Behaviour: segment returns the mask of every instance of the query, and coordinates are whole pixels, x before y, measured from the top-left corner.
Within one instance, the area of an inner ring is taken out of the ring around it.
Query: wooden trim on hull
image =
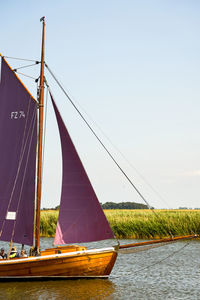
[[[10,260],[0,261],[0,279],[3,278],[6,280],[6,278],[11,278],[15,279],[16,277],[20,279],[33,278],[49,278],[47,277],[56,278],[74,278],[98,278],[104,276],[108,277],[114,265],[115,261],[117,257],[117,252],[113,246],[109,248],[97,249],[82,251],[73,252],[35,257],[26,258]]]

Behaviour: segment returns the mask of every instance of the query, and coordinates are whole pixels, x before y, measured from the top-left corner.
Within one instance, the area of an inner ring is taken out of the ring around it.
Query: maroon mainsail
[[[33,245],[34,219],[35,176],[36,156],[37,128],[37,103],[28,92],[4,59],[2,59],[0,89],[0,240],[7,241],[11,241],[28,245]]]
[[[60,209],[54,244],[61,244],[81,242],[89,242],[113,238],[113,233],[103,212],[92,186],[71,139],[59,112],[51,95],[59,129],[62,149],[63,169],[61,198]]]

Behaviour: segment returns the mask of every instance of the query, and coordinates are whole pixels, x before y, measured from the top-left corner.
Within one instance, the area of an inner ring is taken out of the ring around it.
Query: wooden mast
[[[40,249],[39,251],[40,244],[40,218],[41,198],[42,174],[42,152],[43,132],[43,116],[44,96],[44,50],[45,30],[45,17],[43,17],[39,20],[43,22],[42,39],[41,60],[40,80],[39,91],[39,122],[38,143],[38,152],[37,173],[37,184],[36,205],[36,213],[35,234],[35,249],[39,255]]]

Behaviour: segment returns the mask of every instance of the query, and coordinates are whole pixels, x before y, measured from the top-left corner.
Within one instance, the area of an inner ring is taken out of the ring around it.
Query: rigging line
[[[93,119],[82,106],[81,104],[76,102],[73,98],[71,94],[70,97],[73,101],[75,104],[75,101],[77,106],[78,105],[85,114],[96,127],[97,128],[99,129],[102,134],[112,146],[121,156],[127,163],[136,173],[143,181],[157,196],[167,207],[169,210],[170,208],[168,204],[158,191],[154,188],[142,174],[137,169],[126,157],[122,152],[111,140],[107,135],[102,129],[98,123],[94,120]],[[48,68],[47,64],[46,67]],[[68,94],[69,96],[69,91]]]
[[[46,129],[47,125],[46,127],[47,119],[47,108],[48,92],[48,85],[47,88],[46,96],[45,111],[44,126],[43,144],[42,160],[42,181],[43,179],[44,163],[44,158],[45,158],[44,154],[45,150],[46,134]],[[39,88],[39,83],[37,80],[37,93],[39,98],[39,92],[38,94]],[[41,194],[42,192],[43,184],[42,186],[41,184]]]
[[[145,197],[142,194],[132,181],[118,163],[110,152],[107,148],[103,143],[96,133],[93,129],[80,111],[74,103],[63,87],[50,69],[46,63],[44,64],[58,85],[61,89],[72,105],[78,113],[90,130],[99,142],[104,149],[115,164],[124,176],[142,199],[146,204],[150,210],[151,210],[158,219],[160,222],[160,223],[164,225],[167,230],[167,231],[172,237],[172,234],[168,226],[166,228],[166,224],[164,224],[162,220],[159,216],[153,209],[149,204]]]
[[[32,124],[34,124],[34,121],[36,117],[37,112],[35,107],[35,114],[34,112],[30,123],[31,124],[29,128],[28,129],[27,136],[25,141],[22,141],[22,146],[23,146],[20,151],[20,155],[19,162],[16,174],[15,179],[13,186],[13,188],[11,192],[11,194],[7,208],[6,214],[6,216],[8,212],[11,205],[11,203],[13,196],[16,185],[19,175],[25,152],[27,143],[28,141],[31,130]],[[2,234],[4,229],[5,221],[7,219],[4,219],[0,232],[0,237]],[[24,134],[25,134],[26,127],[25,125]],[[27,124],[28,116],[27,118],[26,122]],[[31,100],[31,97],[30,98]]]
[[[27,167],[29,160],[33,138],[35,126],[35,122],[34,122],[36,118],[36,114],[37,115],[35,112],[34,117],[33,123],[32,125],[32,129],[30,137],[30,141],[28,147],[28,151],[25,163],[25,165],[22,181],[19,197],[16,211],[16,216],[18,213],[22,197],[22,193],[24,185],[26,173],[27,171]],[[13,237],[15,232],[16,220],[17,222],[16,218],[13,225],[12,237],[11,235],[11,240],[13,240]]]
[[[25,135],[27,128],[28,124],[28,120],[30,109],[31,102],[31,98],[29,95],[28,107],[27,112],[26,116],[27,114],[25,126],[23,134],[22,144],[21,147],[20,154],[19,158],[20,157],[19,161],[21,161],[23,158],[23,150],[25,143]]]
[[[23,158],[23,154],[26,144],[25,138],[25,134],[27,126],[28,121],[28,117],[26,118],[25,126],[24,130],[23,135],[21,146],[20,154],[19,158],[19,162],[18,166],[17,171],[14,182],[10,197],[9,202],[7,208],[6,215],[6,217],[9,210],[13,196],[13,195],[15,188],[18,177],[20,171],[21,165]],[[29,115],[30,105],[31,101],[31,97],[29,97],[28,107],[27,112],[27,116],[30,116]],[[4,228],[5,220],[4,218],[0,232],[0,236],[1,236]]]
[[[52,93],[49,86],[47,81],[45,77],[44,80],[44,81],[47,87],[47,89],[50,95],[52,95]],[[118,239],[114,234],[114,238],[117,242],[119,247],[120,244]]]
[[[167,207],[169,208],[168,204],[167,203],[157,190],[150,184],[147,180],[126,157],[117,146],[116,146],[102,129],[97,122],[93,120],[93,119],[80,104],[79,102],[78,105],[85,114],[95,126],[99,129],[102,134],[112,146],[121,156],[127,163],[136,173],[143,181],[146,185],[150,187],[150,188]],[[72,96],[70,96],[71,98],[72,100]],[[74,102],[75,102],[74,98],[73,101]],[[76,100],[76,104],[77,106],[77,102]]]
[[[13,57],[5,56],[3,56],[3,57],[11,59],[25,61],[36,62],[37,60],[26,59]]]
[[[46,134],[46,130],[47,126],[46,127],[47,119],[47,108],[48,92],[48,86],[46,92],[46,96],[45,111],[44,126],[43,142],[43,146],[42,159],[42,181],[43,179],[44,162],[44,158],[45,158],[44,154],[45,150]],[[43,188],[43,185],[42,186]]]
[[[174,256],[176,254],[181,251],[191,243],[189,242],[187,242],[186,245],[185,245],[179,249],[174,251],[175,252],[170,253],[169,255],[165,257],[161,260],[154,263],[145,267],[135,271],[134,273],[137,273],[152,267],[153,266],[154,266],[161,263],[170,257]]]
[[[19,73],[16,69],[15,73],[19,74],[32,79],[35,80],[37,79],[33,77],[20,72]]]
[[[31,64],[19,67],[13,69],[14,73],[15,72],[19,69],[26,68],[33,66],[36,66],[34,65],[39,64],[39,62],[35,62],[34,64]]]
[[[36,110],[37,118],[37,140],[38,142],[39,130],[39,120],[38,116],[39,112],[39,109]],[[39,86],[39,82],[38,80],[36,81],[37,87],[37,103],[39,106],[39,90],[40,90]],[[36,190],[37,182],[35,185],[35,195],[34,199],[35,197],[34,206],[35,206],[34,208],[36,212],[36,192],[37,188]],[[37,227],[36,224],[36,218],[34,221],[34,233],[35,235],[36,227]],[[36,158],[36,168],[35,174],[37,174],[38,163]],[[38,156],[38,144],[37,142],[36,151],[36,157]],[[33,245],[34,243],[34,236],[33,238]]]

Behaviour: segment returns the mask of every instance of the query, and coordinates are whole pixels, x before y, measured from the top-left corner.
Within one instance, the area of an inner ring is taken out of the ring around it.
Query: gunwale
[[[92,278],[107,278],[112,270],[118,254],[118,250],[117,245],[116,247],[112,247],[79,251],[57,254],[53,254],[49,255],[24,258],[13,259],[3,260],[0,261],[0,281],[5,280],[38,280],[61,279],[66,279],[83,278],[87,279]]]
[[[3,264],[3,265],[10,264],[18,264],[26,262],[36,261],[40,261],[52,259],[56,259],[66,257],[76,257],[76,256],[97,254],[111,252],[116,252],[118,251],[114,248],[116,247],[108,247],[106,248],[94,249],[78,251],[71,252],[65,253],[60,253],[47,255],[39,256],[33,256],[26,258],[10,259],[4,260],[0,260],[0,265]]]

